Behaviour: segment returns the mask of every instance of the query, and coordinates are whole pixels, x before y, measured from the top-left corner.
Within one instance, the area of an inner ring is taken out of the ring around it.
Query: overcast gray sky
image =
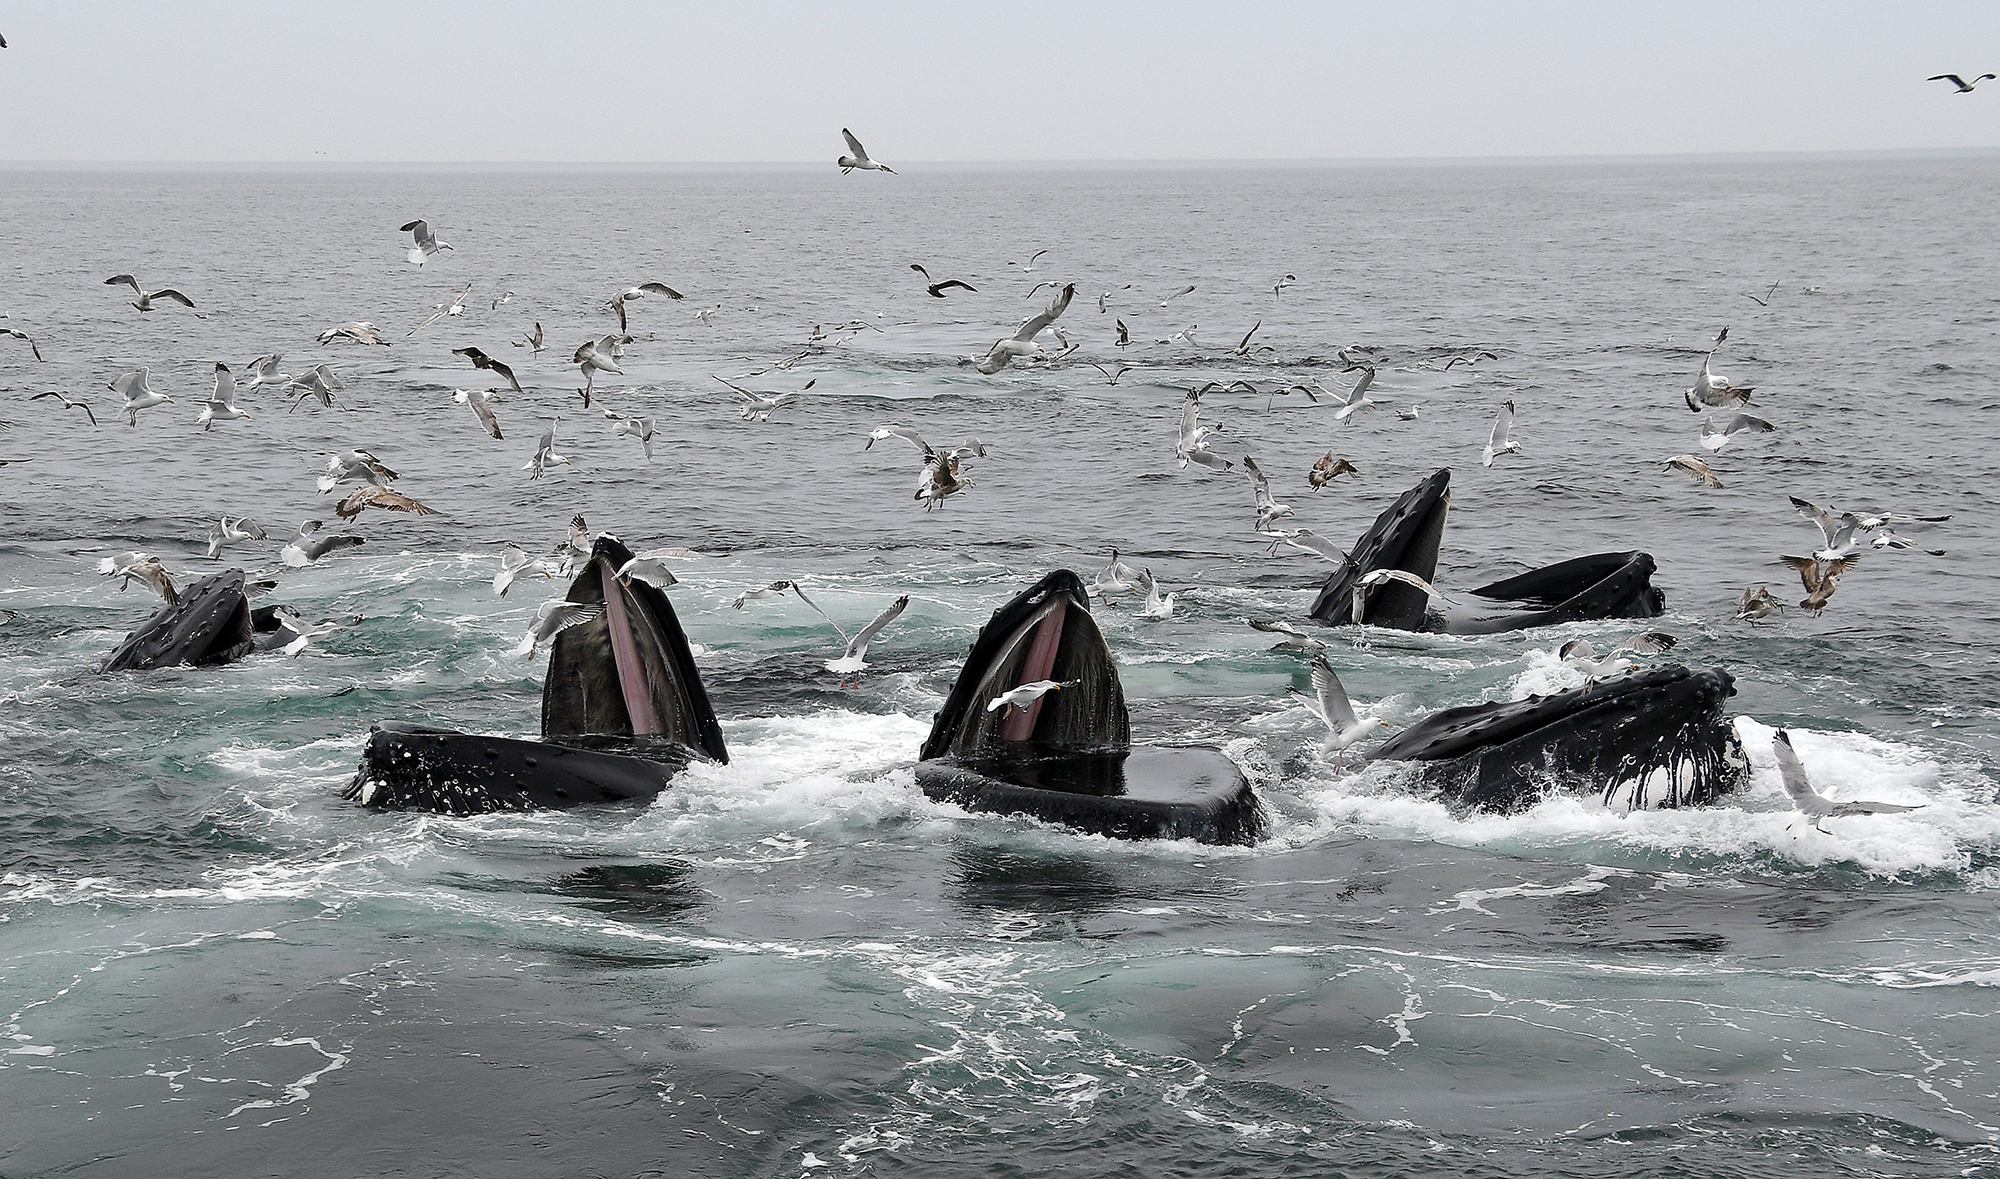
[[[832,162],[846,125],[890,165],[935,161],[1327,159],[1973,148],[2000,147],[2000,81],[1961,96],[1927,74],[2000,72],[2000,4],[1992,0],[1617,3],[1335,2],[940,2],[660,3],[386,0],[340,3],[119,0],[0,3],[0,161],[325,162]]]

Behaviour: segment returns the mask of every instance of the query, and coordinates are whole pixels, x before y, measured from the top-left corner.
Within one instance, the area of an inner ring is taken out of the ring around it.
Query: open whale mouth
[[[546,740],[586,736],[617,736],[672,739],[720,763],[729,760],[720,729],[674,611],[661,590],[636,578],[622,582],[615,574],[633,555],[615,537],[598,536],[591,555],[565,595],[567,601],[588,604],[604,603],[605,611],[590,621],[564,630],[553,640],[543,695],[542,736]]]
[[[1709,804],[1738,785],[1747,763],[1723,707],[1734,691],[1732,676],[1718,668],[1694,670],[1678,664],[1666,664],[1546,696],[1445,709],[1398,734],[1376,750],[1372,759],[1421,763],[1423,780],[1462,807],[1505,812],[1527,809],[1553,790],[1600,795],[1607,804],[1629,791],[1631,808],[1672,808]]]
[[[205,577],[182,590],[177,600],[164,606],[130,635],[107,657],[100,671],[147,670],[181,664],[201,666],[230,662],[250,652],[253,642],[251,611],[244,591],[245,576],[242,570],[228,569]]]
[[[1353,617],[1353,591],[1356,580],[1375,570],[1391,567],[1430,581],[1434,579],[1450,501],[1450,470],[1443,467],[1401,495],[1356,542],[1349,552],[1349,561],[1328,578],[1310,609],[1310,617],[1327,625],[1364,624],[1404,630],[1421,630],[1429,603],[1428,595],[1414,587],[1392,580],[1368,595],[1362,619]]]
[[[565,597],[568,601],[605,605],[598,617],[560,632],[552,644],[543,697],[541,741],[493,737],[396,722],[375,725],[344,797],[378,809],[419,809],[456,814],[642,800],[656,796],[691,759],[728,762],[727,748],[680,623],[664,593],[641,580],[621,581],[615,574],[633,555],[616,538],[600,536]]]
[[[921,759],[1037,750],[1048,752],[1118,749],[1130,744],[1129,716],[1111,652],[1089,609],[1087,590],[1074,572],[1057,569],[998,609],[974,643],[959,677],[919,754]],[[1012,688],[1048,679],[1067,685],[1021,707],[1010,705],[988,709],[988,704]]]

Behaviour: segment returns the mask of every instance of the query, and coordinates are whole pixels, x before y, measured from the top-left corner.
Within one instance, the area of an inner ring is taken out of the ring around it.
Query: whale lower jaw
[[[915,781],[929,798],[979,812],[1026,815],[1093,834],[1126,839],[1184,839],[1213,844],[1251,844],[1262,834],[1266,823],[1263,810],[1243,772],[1216,748],[1199,746],[1138,746],[1092,753],[1072,751],[1042,755],[946,757],[918,762]]]
[[[456,815],[539,809],[561,809],[587,804],[644,801],[656,797],[695,756],[680,742],[605,738],[592,747],[584,737],[564,743],[484,736],[400,722],[381,722],[373,726],[356,775],[341,796],[373,809],[428,811]]]
[[[1446,709],[1403,731],[1375,751],[1372,760],[1411,762],[1424,785],[1461,810],[1520,812],[1556,791],[1590,795],[1635,809],[1666,809],[1710,804],[1739,785],[1748,766],[1723,706],[1734,693],[1732,676],[1718,668],[1695,670],[1668,663],[1550,695]]]

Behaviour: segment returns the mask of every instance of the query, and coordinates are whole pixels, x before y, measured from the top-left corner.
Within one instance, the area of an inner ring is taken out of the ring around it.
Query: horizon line
[[[2000,146],[1865,149],[1461,156],[1227,158],[1199,159],[1140,158],[906,161],[901,167],[942,171],[1065,170],[1226,169],[1563,166],[1601,164],[1742,163],[1765,161],[1822,162],[2000,156]],[[705,172],[737,170],[767,172],[819,170],[834,166],[831,161],[706,161],[300,160],[0,160],[0,171],[50,171],[281,170],[480,171]]]

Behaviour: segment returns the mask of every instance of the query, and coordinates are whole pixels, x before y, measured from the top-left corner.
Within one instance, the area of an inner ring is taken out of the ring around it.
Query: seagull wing
[[[909,603],[909,595],[903,595],[882,611],[864,627],[850,638],[846,650],[846,656],[854,658],[864,655],[870,643],[876,635],[903,612]]]
[[[105,285],[117,285],[122,284],[127,285],[134,291],[135,295],[144,295],[135,277],[129,274],[118,274],[105,279]]]
[[[1024,342],[1033,340],[1035,336],[1050,325],[1065,312],[1070,303],[1075,291],[1074,283],[1065,285],[1057,297],[1041,312],[1025,321],[1011,338]]]
[[[849,129],[843,128],[842,134],[852,154],[856,159],[865,160],[869,158],[865,149],[861,143]]]
[[[1630,650],[1642,654],[1656,654],[1670,649],[1677,644],[1674,637],[1663,632],[1646,632],[1631,637],[1613,647],[1614,651],[1622,649]]]
[[[1354,724],[1357,718],[1346,691],[1332,668],[1323,655],[1315,655],[1311,669],[1311,679],[1322,715],[1331,727],[1338,729]]]
[[[637,289],[649,293],[659,295],[678,300],[683,298],[682,294],[665,284],[655,281],[641,283]]]
[[[790,589],[803,602],[812,608],[828,621],[843,638],[851,642],[851,638],[843,628],[822,608],[808,596],[796,581],[787,581],[778,584]]]
[[[1259,508],[1274,507],[1275,502],[1270,492],[1267,479],[1252,457],[1246,456],[1243,460],[1244,469],[1249,475],[1253,482],[1255,501]]]

